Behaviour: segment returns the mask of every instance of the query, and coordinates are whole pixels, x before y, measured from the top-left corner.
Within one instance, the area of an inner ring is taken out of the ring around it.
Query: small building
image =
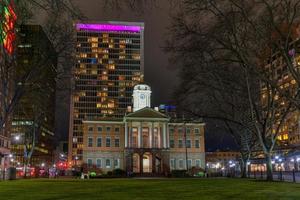
[[[218,151],[210,152],[206,152],[206,160],[207,168],[211,169],[215,169],[217,171],[226,169],[230,168],[234,168],[238,169],[239,163],[239,161],[241,157],[240,152],[234,151],[222,151],[216,150]]]

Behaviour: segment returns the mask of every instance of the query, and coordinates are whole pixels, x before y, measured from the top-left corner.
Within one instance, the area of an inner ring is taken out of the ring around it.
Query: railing
[[[273,171],[273,180],[276,181],[280,181],[291,182],[300,183],[300,171],[297,171],[293,170],[291,171]],[[266,180],[267,176],[267,175],[266,171],[253,171],[247,173],[247,178],[249,178],[261,180]],[[241,177],[241,172],[239,171],[225,171],[221,173],[223,177]]]

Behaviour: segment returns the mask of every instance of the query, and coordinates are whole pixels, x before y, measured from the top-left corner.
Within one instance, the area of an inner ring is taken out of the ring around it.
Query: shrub
[[[112,173],[114,176],[126,176],[126,171],[125,171],[121,169],[114,169]]]
[[[187,177],[190,175],[188,175],[186,170],[172,170],[171,172],[171,176],[174,177]]]
[[[108,171],[107,174],[107,176],[112,176],[113,174],[113,172],[112,171]]]

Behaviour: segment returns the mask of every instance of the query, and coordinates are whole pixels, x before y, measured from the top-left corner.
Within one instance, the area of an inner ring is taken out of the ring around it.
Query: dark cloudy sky
[[[152,88],[152,106],[156,106],[162,103],[167,103],[172,100],[171,97],[172,92],[177,82],[175,69],[168,65],[168,59],[162,49],[162,48],[167,37],[167,30],[170,20],[169,14],[170,8],[168,0],[159,0],[154,6],[150,6],[143,9],[143,13],[138,13],[124,7],[120,10],[112,9],[104,9],[104,7],[100,0],[76,0],[75,3],[81,10],[84,15],[91,21],[118,21],[141,22],[145,22],[145,52],[144,50],[145,58],[145,82],[149,84]]]
[[[145,82],[149,84],[152,88],[152,107],[160,104],[172,102],[172,94],[178,81],[177,74],[175,67],[169,65],[168,58],[162,48],[166,39],[168,38],[168,27],[171,21],[170,12],[175,7],[171,7],[168,0],[159,0],[154,7],[143,9],[143,12],[138,13],[126,8],[120,9],[122,10],[104,9],[103,5],[100,0],[76,0],[75,4],[90,21],[97,21],[101,22],[106,21],[118,21],[141,22],[145,22],[145,47],[144,51],[145,59]],[[206,146],[208,150],[220,148],[233,147],[232,140],[217,127],[214,122],[210,122],[207,126],[206,137]],[[68,111],[64,112],[68,108],[62,103],[60,108],[58,108],[56,130],[61,135],[67,136],[68,132]]]

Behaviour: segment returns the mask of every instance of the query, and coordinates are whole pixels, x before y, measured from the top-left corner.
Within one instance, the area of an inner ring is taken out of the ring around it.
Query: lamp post
[[[77,168],[77,164],[78,156],[75,156],[75,170]]]

